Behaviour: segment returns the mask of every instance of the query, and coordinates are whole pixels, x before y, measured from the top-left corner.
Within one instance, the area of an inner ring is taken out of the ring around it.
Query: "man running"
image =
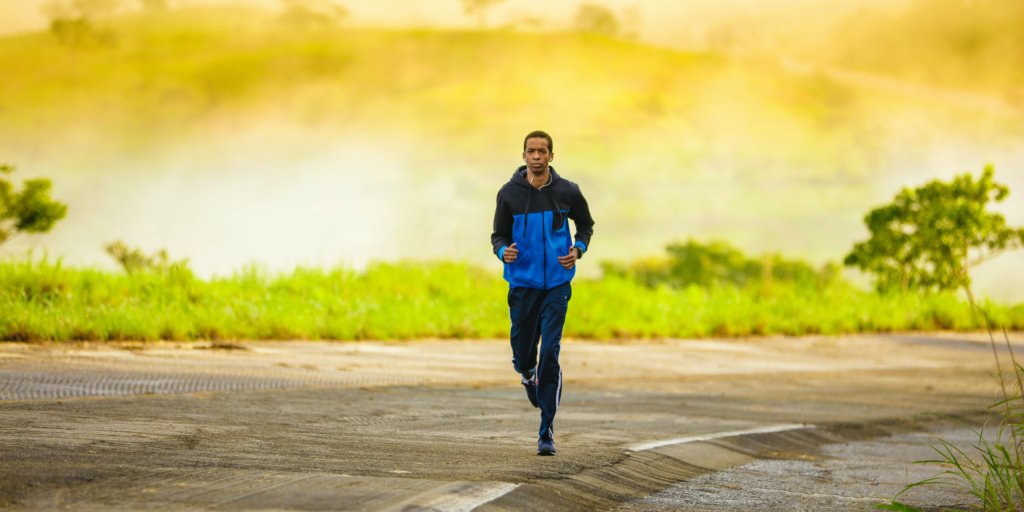
[[[576,184],[560,177],[549,164],[554,159],[552,138],[544,131],[534,131],[525,137],[523,157],[525,163],[499,191],[491,239],[494,252],[504,263],[504,278],[510,285],[508,296],[514,369],[520,374],[531,404],[541,409],[538,455],[554,455],[553,422],[561,396],[562,377],[558,359],[564,322],[571,293],[570,283],[575,273],[575,262],[587,251],[594,225],[587,202]],[[576,228],[575,243],[571,241],[567,219],[573,219]]]

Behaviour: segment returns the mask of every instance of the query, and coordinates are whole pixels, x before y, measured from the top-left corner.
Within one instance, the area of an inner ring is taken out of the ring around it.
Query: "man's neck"
[[[545,185],[550,179],[550,174],[549,169],[545,168],[542,174],[535,174],[533,171],[528,169],[527,175],[527,179],[534,188],[539,189]]]

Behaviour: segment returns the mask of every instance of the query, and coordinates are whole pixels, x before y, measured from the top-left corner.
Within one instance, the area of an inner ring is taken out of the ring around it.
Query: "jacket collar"
[[[524,165],[518,168],[514,173],[510,181],[518,185],[533,188],[529,181],[528,174],[528,167]],[[540,188],[542,189],[547,188],[554,184],[556,181],[560,180],[560,177],[553,167],[549,167],[550,178],[548,182]]]

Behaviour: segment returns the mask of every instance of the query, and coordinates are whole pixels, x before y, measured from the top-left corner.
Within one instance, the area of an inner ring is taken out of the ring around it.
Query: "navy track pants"
[[[562,377],[559,362],[560,343],[568,305],[572,292],[570,283],[566,282],[549,290],[520,287],[509,289],[508,301],[511,324],[511,343],[514,369],[521,374],[528,373],[536,368],[538,404],[541,411],[541,424],[538,437],[549,441],[553,439],[553,422],[562,394]]]

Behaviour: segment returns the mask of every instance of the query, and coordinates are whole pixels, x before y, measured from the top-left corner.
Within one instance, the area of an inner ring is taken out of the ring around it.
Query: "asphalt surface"
[[[766,510],[789,511],[870,511],[874,505],[891,499],[902,491],[908,483],[922,481],[936,476],[936,466],[912,464],[916,461],[937,459],[937,454],[929,447],[939,437],[964,448],[978,442],[978,437],[970,430],[949,422],[918,425],[932,432],[898,433],[865,441],[828,444],[798,458],[754,459],[742,465],[698,476],[651,496],[626,503],[620,510],[633,512]],[[900,502],[929,510],[968,509],[977,501],[960,490],[947,485],[913,488],[898,497]],[[994,437],[989,430],[987,438]]]
[[[564,342],[562,353],[564,392],[555,427],[557,457],[535,456],[539,412],[530,406],[511,366],[507,341],[433,341],[395,344],[304,342],[210,344],[0,345],[0,507],[13,509],[128,510],[595,510],[845,510],[868,507],[894,495],[904,485],[942,470],[921,466],[899,473],[928,447],[921,441],[931,432],[964,439],[964,427],[919,414],[929,412],[953,415],[974,426],[985,421],[997,389],[988,337],[955,335],[928,337],[906,335],[679,341],[632,343]],[[936,488],[908,496],[911,503],[930,508],[970,503],[961,493]]]

